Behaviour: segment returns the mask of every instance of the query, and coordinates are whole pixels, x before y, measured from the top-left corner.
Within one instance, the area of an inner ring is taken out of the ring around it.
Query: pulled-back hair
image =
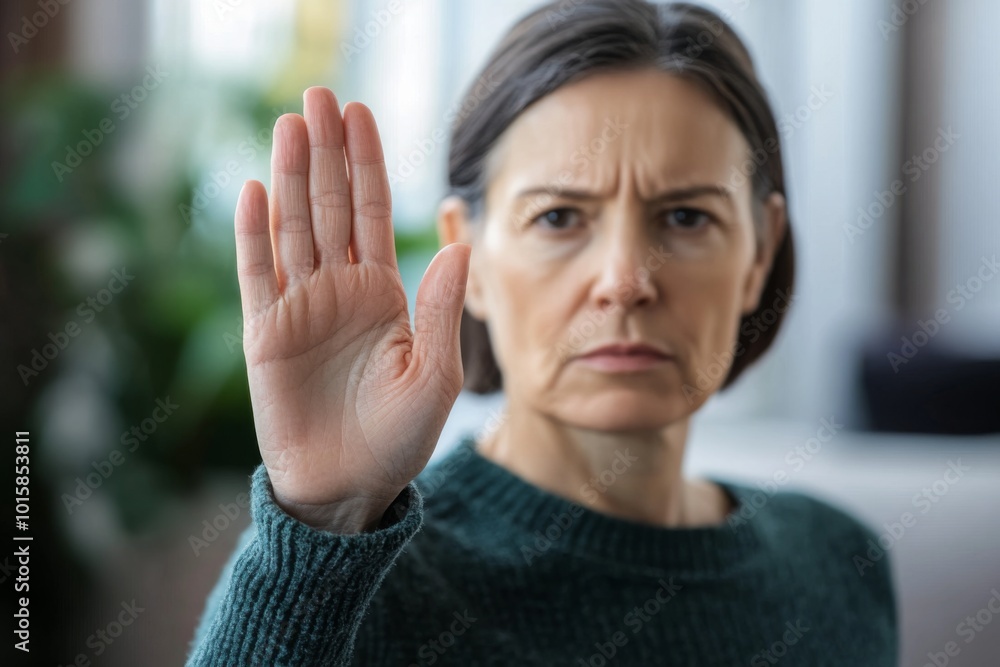
[[[741,131],[751,150],[741,175],[750,179],[755,205],[763,202],[772,191],[786,196],[780,140],[774,115],[745,46],[725,20],[711,10],[687,3],[656,4],[641,0],[563,0],[543,5],[522,18],[504,36],[464,96],[460,113],[451,127],[448,172],[450,193],[466,201],[474,224],[481,224],[484,218],[488,155],[502,134],[529,105],[562,86],[596,73],[652,67],[696,83],[710,92]],[[791,297],[795,272],[793,240],[789,223],[756,310],[742,319],[732,365],[722,387],[727,387],[769,348],[779,329]],[[502,378],[492,349],[486,324],[464,311],[461,324],[461,347],[466,389],[483,395],[502,389]],[[763,222],[759,206],[754,206],[755,225],[760,243]],[[489,82],[489,94],[481,94],[485,80]]]

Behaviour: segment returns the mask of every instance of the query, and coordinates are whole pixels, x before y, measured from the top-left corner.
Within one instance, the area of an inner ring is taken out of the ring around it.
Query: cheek
[[[510,251],[494,258],[487,285],[491,340],[496,358],[504,377],[505,386],[519,393],[538,396],[557,385],[565,360],[563,355],[574,352],[567,342],[573,333],[575,308],[579,305],[579,280],[572,271],[560,270],[552,264],[533,261],[523,253]]]
[[[684,349],[684,375],[690,380],[711,371],[717,375],[719,363],[730,364],[739,324],[742,287],[741,274],[733,268],[732,264],[714,264],[710,266],[702,266],[686,272],[675,272],[670,278],[673,288],[667,297],[672,320],[676,323]]]
[[[559,298],[560,289],[536,268],[524,262],[510,261],[508,253],[500,262],[492,262],[486,278],[484,294],[486,299],[494,352],[502,371],[510,369],[505,375],[524,378],[523,368],[534,368],[536,373],[546,361],[547,353],[553,346],[553,334],[566,326],[560,323],[557,312],[558,304],[567,300]]]

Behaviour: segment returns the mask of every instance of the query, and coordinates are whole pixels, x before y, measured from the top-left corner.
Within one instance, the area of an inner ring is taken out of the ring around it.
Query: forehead
[[[709,92],[696,83],[650,68],[635,71],[599,73],[562,87],[535,102],[507,128],[491,155],[489,190],[502,198],[525,187],[571,183],[610,194],[624,176],[640,194],[649,195],[667,187],[695,182],[725,183],[732,169],[746,158],[748,147],[740,131]]]

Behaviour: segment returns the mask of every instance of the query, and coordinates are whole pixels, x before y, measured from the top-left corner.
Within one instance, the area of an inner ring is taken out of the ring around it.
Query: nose
[[[645,227],[638,215],[620,216],[608,223],[607,233],[596,239],[597,246],[599,275],[593,286],[593,297],[596,304],[602,310],[611,307],[635,308],[651,304],[658,298],[658,292],[653,275],[647,266],[653,247],[644,231]]]

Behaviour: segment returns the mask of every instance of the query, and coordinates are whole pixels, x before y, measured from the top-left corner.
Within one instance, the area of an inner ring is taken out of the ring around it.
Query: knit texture
[[[565,665],[575,667],[674,665],[781,665],[896,667],[898,651],[894,586],[887,555],[872,557],[878,534],[842,509],[801,492],[764,488],[711,476],[737,504],[724,525],[667,529],[606,515],[538,488],[477,453],[471,431],[400,493],[375,532],[343,536],[316,530],[289,517],[275,503],[265,468],[257,467],[251,482],[252,525],[245,531],[208,600],[193,641],[188,666]]]

